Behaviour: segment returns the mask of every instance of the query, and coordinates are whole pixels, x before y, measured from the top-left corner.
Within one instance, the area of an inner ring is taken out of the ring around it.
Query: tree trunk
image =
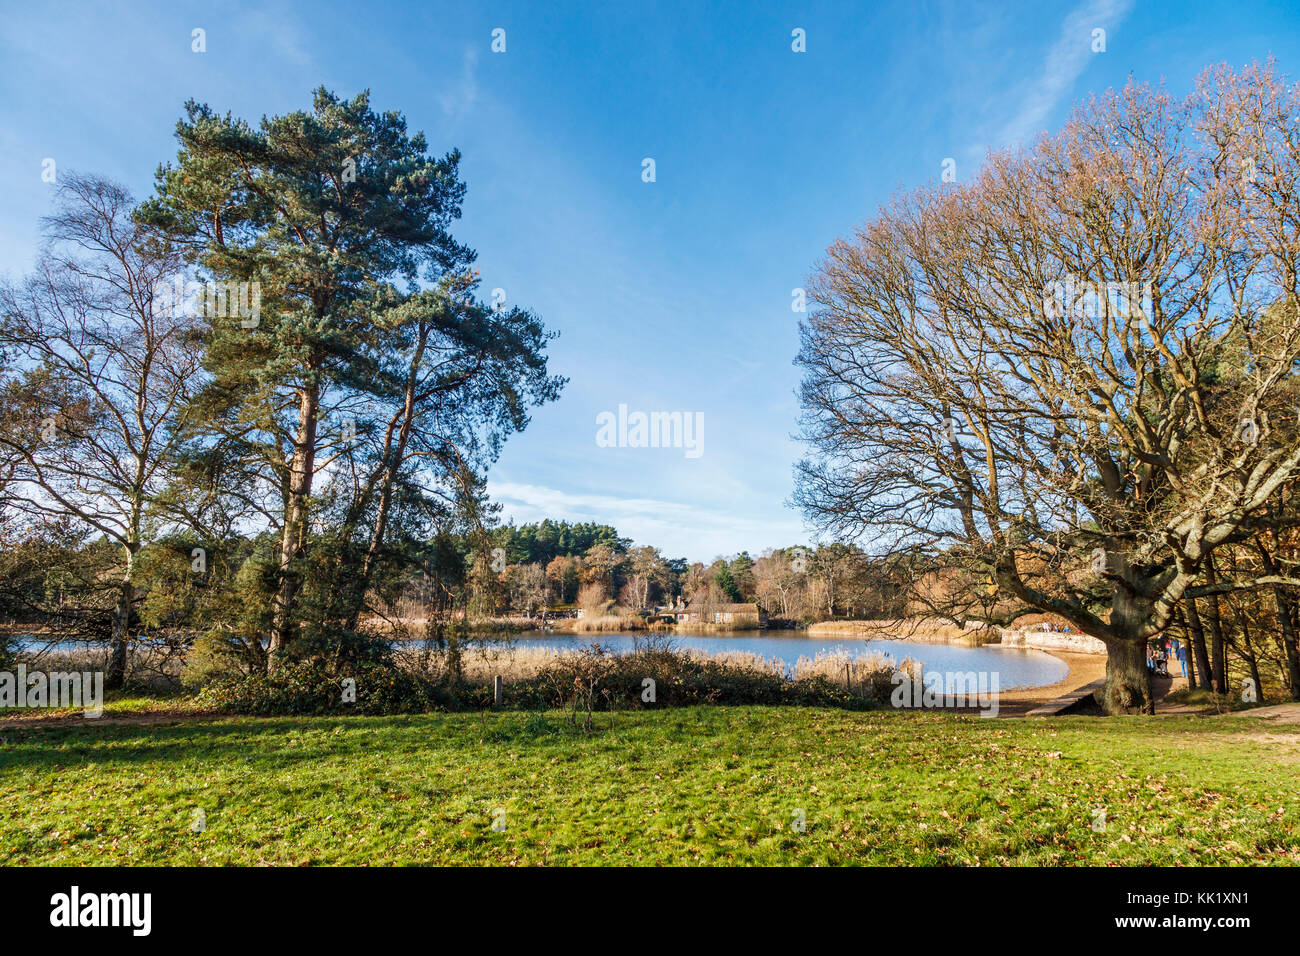
[[[1262,694],[1262,683],[1259,672],[1257,657],[1251,641],[1249,625],[1246,619],[1242,617],[1241,622],[1244,650],[1243,655],[1248,663],[1258,702]]]
[[[1215,693],[1227,693],[1226,678],[1226,653],[1220,612],[1217,594],[1207,596],[1208,606],[1208,622],[1212,638],[1211,654],[1212,682]],[[1217,574],[1212,558],[1206,560],[1206,581],[1211,587],[1217,583]]]
[[[1145,641],[1107,641],[1107,662],[1104,701],[1106,712],[1112,714],[1154,714],[1154,705],[1149,672],[1146,664]]]
[[[1295,602],[1285,588],[1279,585],[1273,585],[1272,590],[1275,601],[1279,628],[1284,654],[1284,662],[1281,666],[1281,676],[1292,700],[1300,700],[1300,642],[1297,635],[1297,619]],[[1257,539],[1255,547],[1261,559],[1265,571],[1270,574],[1282,573],[1278,562],[1262,540]]]
[[[1195,659],[1194,669],[1197,676],[1199,689],[1212,690],[1211,681],[1211,669],[1204,636],[1204,631],[1198,609],[1194,598],[1185,598],[1184,602],[1186,609],[1188,626],[1192,642],[1192,654]]]
[[[410,418],[404,424],[396,453],[389,457],[387,466],[384,470],[381,488],[372,535],[361,565],[345,624],[347,630],[355,630],[361,614],[373,571],[384,542],[397,472],[404,457],[410,430]]]
[[[298,572],[294,565],[301,555],[305,542],[307,527],[307,506],[312,487],[316,441],[317,416],[319,411],[319,390],[315,385],[303,389],[300,395],[299,421],[291,466],[284,524],[279,559],[279,582],[274,604],[273,628],[268,653],[268,670],[273,672],[293,637],[294,609],[298,587]]]
[[[1289,696],[1294,700],[1300,700],[1300,648],[1297,643],[1297,635],[1292,619],[1290,599],[1281,586],[1274,585],[1273,591],[1277,608],[1277,615],[1286,657],[1286,670],[1288,677]]]
[[[1151,602],[1140,597],[1135,587],[1121,586],[1112,591],[1109,625],[1111,634],[1102,636],[1108,652],[1103,703],[1107,714],[1154,714],[1154,700],[1151,687],[1151,673],[1147,665],[1147,642],[1144,635],[1151,631],[1153,606]],[[1128,576],[1132,571],[1120,555],[1116,560],[1116,573]]]
[[[122,579],[119,584],[114,611],[110,641],[110,651],[105,678],[105,687],[118,690],[124,684],[130,633],[134,594],[133,576],[138,537],[138,530],[135,541],[129,540],[125,547],[126,555],[126,565]]]
[[[112,625],[108,663],[105,675],[105,688],[118,689],[124,685],[126,667],[133,593],[133,587],[129,573],[119,585]]]

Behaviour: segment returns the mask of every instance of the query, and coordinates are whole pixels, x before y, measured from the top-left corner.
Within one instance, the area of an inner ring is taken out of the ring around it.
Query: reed
[[[586,633],[644,631],[651,629],[645,619],[635,614],[609,614],[594,617],[586,616],[579,619],[567,619],[555,622],[553,630],[560,633]]]
[[[933,618],[911,618],[899,620],[838,620],[818,622],[808,626],[808,636],[849,636],[862,639],[899,640],[927,643],[978,645],[998,642],[1000,638],[997,630],[992,628],[964,629],[944,620]]]
[[[898,664],[885,655],[876,653],[854,654],[844,651],[820,651],[813,657],[801,656],[792,667],[781,660],[746,651],[710,651],[694,648],[671,648],[671,641],[660,642],[648,637],[645,652],[671,653],[692,661],[705,662],[745,672],[799,681],[820,677],[859,696],[883,699],[891,688],[894,674],[901,671],[915,673],[920,667],[911,657]],[[469,648],[462,653],[461,678],[468,683],[488,684],[498,675],[508,682],[531,680],[542,674],[548,667],[567,658],[576,658],[600,643],[596,640],[592,645],[564,649],[514,646],[507,643]],[[409,666],[419,666],[420,652],[408,648],[398,650],[399,657]],[[436,670],[437,662],[431,659],[429,667]]]

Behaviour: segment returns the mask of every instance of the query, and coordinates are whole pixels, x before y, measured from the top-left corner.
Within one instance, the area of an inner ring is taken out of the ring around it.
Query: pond
[[[1058,658],[1039,650],[992,645],[979,647],[879,639],[866,640],[843,637],[810,637],[796,631],[736,631],[723,634],[658,633],[652,636],[670,641],[676,648],[701,650],[710,653],[741,651],[779,662],[791,671],[800,657],[815,658],[818,653],[843,653],[855,657],[867,654],[880,654],[898,663],[907,657],[920,663],[926,672],[976,672],[997,673],[1000,689],[1030,688],[1054,684],[1066,677],[1069,667]],[[525,632],[512,639],[516,647],[573,650],[597,643],[616,653],[628,652],[649,636],[645,633],[618,633],[565,634]],[[53,651],[88,651],[91,646],[77,642],[48,642],[30,635],[19,635],[16,645],[25,649],[47,648]]]
[[[45,651],[55,653],[89,652],[106,653],[106,645],[99,643],[94,643],[83,641],[69,641],[29,634],[17,634],[10,637],[9,645],[11,649],[31,652],[36,651]]]
[[[791,670],[800,657],[815,658],[818,653],[843,653],[855,657],[867,654],[880,654],[896,662],[909,658],[920,663],[925,671],[997,673],[1001,690],[1046,686],[1063,680],[1068,673],[1068,665],[1058,658],[1039,650],[991,645],[976,647],[895,640],[809,637],[799,632],[737,631],[724,634],[655,634],[681,649],[698,649],[710,653],[737,651],[777,660]],[[648,636],[644,633],[541,634],[527,631],[514,639],[515,646],[571,650],[597,643],[616,653],[628,652]]]

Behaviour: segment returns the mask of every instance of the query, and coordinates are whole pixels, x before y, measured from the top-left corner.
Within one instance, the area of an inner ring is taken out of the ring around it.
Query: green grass
[[[563,726],[558,714],[429,715],[381,718],[226,719],[143,725],[87,725],[29,730],[0,727],[0,863],[13,864],[846,864],[1243,864],[1300,862],[1300,729],[1239,717],[995,720],[934,714],[753,707],[636,712],[601,715],[591,737]],[[206,812],[206,830],[190,832],[196,807]],[[505,809],[505,833],[492,830],[493,810]],[[1098,807],[1106,809],[1105,832],[1092,829]],[[796,809],[804,811],[806,833],[793,828]]]
[[[128,690],[106,690],[102,703],[103,717],[134,716],[142,714],[176,714],[179,708],[194,711],[199,709],[194,703],[191,695],[181,691],[132,689]],[[84,715],[84,707],[55,707],[9,706],[2,711],[6,716],[21,717],[80,717]],[[5,722],[0,720],[0,737],[5,734]]]

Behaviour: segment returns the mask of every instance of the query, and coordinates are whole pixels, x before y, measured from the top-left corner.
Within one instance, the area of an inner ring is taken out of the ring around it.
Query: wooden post
[[[499,707],[502,703],[503,690],[502,677],[498,675],[494,677],[494,704]]]

